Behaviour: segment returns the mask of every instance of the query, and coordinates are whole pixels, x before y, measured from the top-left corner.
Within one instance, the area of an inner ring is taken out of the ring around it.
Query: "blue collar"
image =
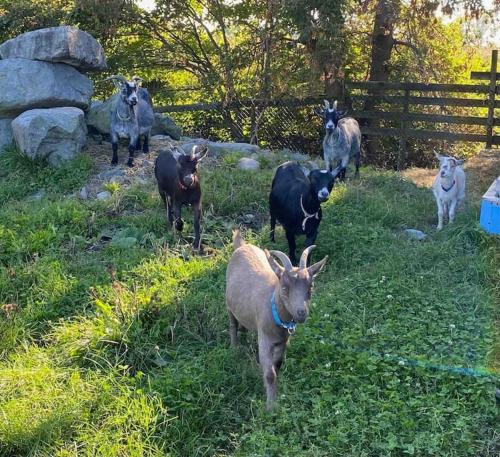
[[[289,334],[293,334],[295,331],[297,323],[293,321],[289,322],[283,322],[279,316],[276,305],[275,298],[275,293],[274,291],[271,300],[271,308],[273,317],[275,322],[277,326],[287,330]]]
[[[442,189],[446,192],[447,192],[452,189],[455,184],[455,180],[454,180],[451,186],[448,189],[444,188],[441,184]]]

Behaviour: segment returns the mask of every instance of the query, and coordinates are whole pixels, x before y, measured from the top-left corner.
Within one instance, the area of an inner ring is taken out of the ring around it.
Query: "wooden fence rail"
[[[500,145],[500,135],[495,133],[495,127],[500,125],[500,117],[495,116],[495,110],[500,108],[500,100],[495,99],[500,93],[500,74],[497,70],[498,51],[492,51],[490,72],[471,72],[471,79],[484,80],[489,82],[484,84],[436,84],[372,81],[345,81],[345,88],[351,105],[355,105],[355,109],[351,110],[350,115],[361,121],[363,134],[367,136],[391,136],[399,137],[399,152],[401,157],[406,156],[406,138],[433,139],[449,141],[484,142],[488,148],[494,145]],[[219,103],[197,104],[178,106],[159,107],[155,111],[162,112],[181,113],[196,111],[214,111],[253,109],[260,112],[273,107],[301,108],[322,104],[324,97],[307,97],[300,99],[259,100],[245,100],[223,105]],[[475,128],[476,133],[454,132],[444,127],[428,128],[436,124],[444,124],[467,125],[485,127],[482,134]],[[452,114],[453,109],[460,108],[482,108],[488,112],[485,116]],[[416,107],[439,107],[442,113],[415,112]],[[363,104],[368,100],[375,101],[375,109],[363,110]],[[396,127],[380,127],[377,121],[388,121],[396,123]],[[413,123],[422,123],[422,127],[415,127]]]

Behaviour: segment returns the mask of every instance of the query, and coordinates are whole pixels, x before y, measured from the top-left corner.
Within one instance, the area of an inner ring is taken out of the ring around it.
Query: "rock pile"
[[[106,61],[102,47],[90,34],[69,26],[62,26],[33,31],[23,34],[0,45],[0,79],[3,83],[0,93],[0,150],[15,141],[21,151],[30,157],[47,159],[51,164],[57,165],[72,158],[79,153],[85,144],[87,132],[83,110],[88,110],[93,90],[92,82],[83,72],[100,71],[106,68]]]

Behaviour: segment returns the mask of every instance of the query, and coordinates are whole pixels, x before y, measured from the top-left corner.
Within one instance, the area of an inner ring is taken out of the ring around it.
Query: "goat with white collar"
[[[433,183],[432,190],[435,197],[438,210],[438,221],[437,230],[443,229],[443,219],[448,216],[449,224],[453,222],[455,216],[457,204],[465,199],[465,174],[461,166],[464,160],[460,160],[447,156],[443,156],[434,151],[436,157],[440,163],[440,169]]]

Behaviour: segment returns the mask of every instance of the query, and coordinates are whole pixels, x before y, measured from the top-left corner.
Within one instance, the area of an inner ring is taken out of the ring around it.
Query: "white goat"
[[[310,246],[305,249],[300,259],[299,267],[293,267],[288,257],[282,251],[270,251],[273,255],[280,259],[284,266],[280,266],[271,256],[269,252],[244,242],[239,231],[233,231],[233,244],[234,252],[227,267],[226,278],[226,300],[230,321],[230,338],[232,347],[238,344],[237,332],[239,328],[258,331],[259,360],[267,395],[266,408],[271,409],[276,405],[277,393],[276,377],[281,365],[289,336],[294,332],[296,323],[303,323],[308,315],[313,281],[326,263],[327,257],[307,268],[306,264],[309,253],[315,246]]]
[[[443,218],[448,217],[450,224],[454,220],[457,204],[465,199],[465,174],[463,170],[460,166],[464,160],[458,160],[452,157],[443,156],[434,151],[436,157],[440,163],[440,170],[433,183],[432,190],[435,197],[438,210],[438,221],[437,230],[443,229]]]
[[[331,107],[328,100],[324,100],[325,105],[324,110],[315,110],[316,114],[323,118],[326,133],[323,142],[323,153],[326,167],[330,172],[335,167],[337,161],[341,161],[341,170],[338,177],[344,181],[347,166],[351,157],[355,156],[355,162],[356,170],[355,177],[359,176],[360,158],[361,134],[358,122],[354,119],[350,117],[344,117],[348,111],[337,111],[337,101],[334,101]]]

